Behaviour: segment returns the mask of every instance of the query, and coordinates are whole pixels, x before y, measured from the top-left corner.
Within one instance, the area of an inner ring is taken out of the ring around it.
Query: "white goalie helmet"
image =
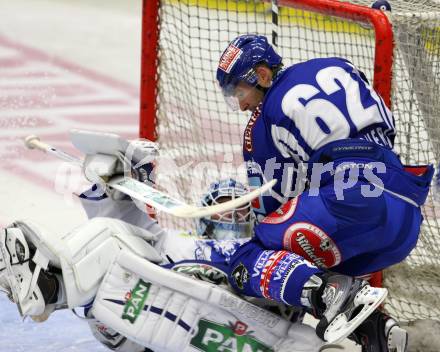
[[[47,303],[53,298],[57,290],[57,280],[53,275],[43,271],[48,268],[49,261],[25,236],[21,228],[17,227],[8,227],[0,231],[0,288],[8,294],[9,299],[15,302],[22,316],[38,316],[43,314],[47,308]]]
[[[243,238],[251,237],[254,221],[254,217],[251,208],[251,204],[249,203],[243,206],[230,211],[199,219],[197,226],[197,234],[202,237],[220,240]],[[206,194],[201,198],[201,206],[207,206],[219,204],[232,199],[238,198],[248,193],[247,187],[241,183],[233,179],[229,179],[221,180],[211,184]]]

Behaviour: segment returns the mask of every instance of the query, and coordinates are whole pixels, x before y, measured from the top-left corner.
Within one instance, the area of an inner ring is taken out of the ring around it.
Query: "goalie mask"
[[[26,239],[21,229],[17,227],[11,227],[0,230],[0,286],[7,293],[9,298],[16,303],[20,313],[23,316],[37,316],[44,313],[47,305],[55,298],[58,287],[57,279],[51,274],[47,273],[40,269],[47,269],[49,261],[31,242]]]
[[[197,225],[197,232],[199,236],[220,240],[251,237],[254,219],[250,203],[248,204],[230,211],[214,215],[210,217],[201,218]],[[248,189],[243,184],[232,179],[226,179],[211,184],[207,193],[202,197],[201,206],[207,206],[219,204],[242,196],[248,193]]]

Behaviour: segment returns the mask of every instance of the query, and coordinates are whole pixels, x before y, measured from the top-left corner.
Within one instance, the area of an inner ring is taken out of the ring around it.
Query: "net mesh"
[[[187,202],[197,203],[210,182],[220,178],[233,177],[246,183],[246,169],[241,156],[241,141],[247,118],[246,114],[229,112],[214,78],[219,57],[231,39],[240,34],[257,33],[271,37],[273,27],[270,4],[259,1],[205,0],[163,0],[158,14],[160,21],[157,130],[162,156],[157,169],[157,185]],[[398,130],[396,148],[405,163],[440,163],[440,4],[430,1],[399,1],[392,2],[393,10],[391,16],[395,40],[392,94],[392,107]],[[364,72],[369,80],[373,82],[374,68],[375,36],[373,29],[363,24],[313,12],[281,6],[279,10],[278,33],[278,50],[286,65],[317,57],[340,56],[348,59]],[[417,247],[406,261],[384,272],[385,286],[391,289],[386,308],[402,321],[428,318],[440,320],[440,273],[440,260],[438,255],[440,248],[440,204],[431,193],[423,210],[425,220]],[[159,213],[159,220],[165,226],[175,228],[193,228],[193,222],[174,219]],[[369,6],[371,1],[356,1],[357,4]]]

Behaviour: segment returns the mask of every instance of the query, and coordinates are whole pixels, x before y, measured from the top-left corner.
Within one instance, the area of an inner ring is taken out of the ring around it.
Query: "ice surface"
[[[22,139],[29,134],[39,134],[45,141],[74,153],[68,138],[68,129],[79,128],[112,131],[131,137],[137,136],[140,39],[140,0],[117,0],[102,2],[91,0],[68,1],[28,0],[0,1],[0,130],[0,227],[4,226],[19,218],[30,218],[38,221],[59,236],[85,220],[85,216],[71,192],[80,192],[88,185],[78,169],[35,151],[24,150]],[[94,339],[86,322],[78,318],[69,310],[56,312],[45,323],[35,323],[29,318],[23,322],[15,305],[8,301],[4,294],[0,292],[0,352],[50,351],[63,352],[110,351]]]
[[[77,317],[69,310],[60,311],[53,313],[45,323],[37,323],[28,318],[23,322],[14,303],[13,305],[3,294],[0,297],[0,334],[0,352],[29,352],[27,351],[40,352],[52,351],[61,352],[93,352],[110,351],[95,340],[90,331],[86,322]]]

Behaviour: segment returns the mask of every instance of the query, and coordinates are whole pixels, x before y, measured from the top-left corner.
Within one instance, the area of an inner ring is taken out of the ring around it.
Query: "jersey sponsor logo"
[[[272,224],[280,224],[290,219],[294,214],[295,210],[296,210],[299,199],[299,197],[296,197],[286,203],[275,211],[270,214],[261,221],[261,223]]]
[[[282,263],[282,261],[285,257],[289,255],[289,252],[285,251],[276,251],[269,257],[262,271],[260,279],[260,290],[263,296],[268,299],[276,299],[270,293],[271,280],[276,281],[281,279],[283,271],[282,269],[278,268],[278,265]]]
[[[262,168],[261,167],[255,160],[251,159],[246,161],[246,170],[248,175],[256,175],[258,176],[263,174]]]
[[[235,63],[241,55],[242,54],[242,50],[237,47],[233,45],[229,45],[229,46],[224,53],[220,59],[219,66],[219,68],[227,73],[231,73],[230,72]]]
[[[245,266],[241,263],[236,267],[234,268],[232,272],[232,276],[238,288],[242,290],[244,288],[244,284],[248,282],[250,277],[248,271]]]
[[[338,248],[332,239],[322,230],[318,227],[312,224],[304,222],[293,223],[285,232],[283,239],[283,247],[303,257],[319,267],[328,268],[338,265],[341,261],[341,254]]]
[[[258,118],[261,114],[261,109],[262,103],[260,103],[252,114],[245,129],[244,134],[244,141],[243,145],[244,149],[248,152],[252,152],[253,148],[252,137],[252,132],[256,122]]]
[[[252,277],[256,277],[260,275],[261,271],[264,267],[266,263],[270,257],[274,252],[274,250],[266,250],[262,252],[258,258],[254,266],[253,271]]]
[[[143,309],[151,286],[151,282],[146,282],[140,279],[130,293],[126,295],[127,300],[124,306],[123,310],[122,319],[127,320],[133,324],[134,324]]]
[[[225,325],[203,319],[200,319],[198,324],[197,335],[192,338],[190,344],[201,351],[210,352],[224,351],[233,352],[272,352],[274,350],[253,336],[251,332],[247,332],[247,325],[238,321],[235,324]]]
[[[194,277],[200,280],[209,282],[213,283],[217,285],[222,284],[227,284],[228,282],[226,273],[219,269],[213,266],[205,264],[189,263],[185,263],[183,264],[179,264],[172,267],[172,270],[181,273]]]
[[[337,166],[335,170],[336,173],[343,172],[347,171],[345,170],[360,169],[367,169],[371,170],[375,167],[373,163],[368,163],[350,162],[345,162],[338,165]]]

